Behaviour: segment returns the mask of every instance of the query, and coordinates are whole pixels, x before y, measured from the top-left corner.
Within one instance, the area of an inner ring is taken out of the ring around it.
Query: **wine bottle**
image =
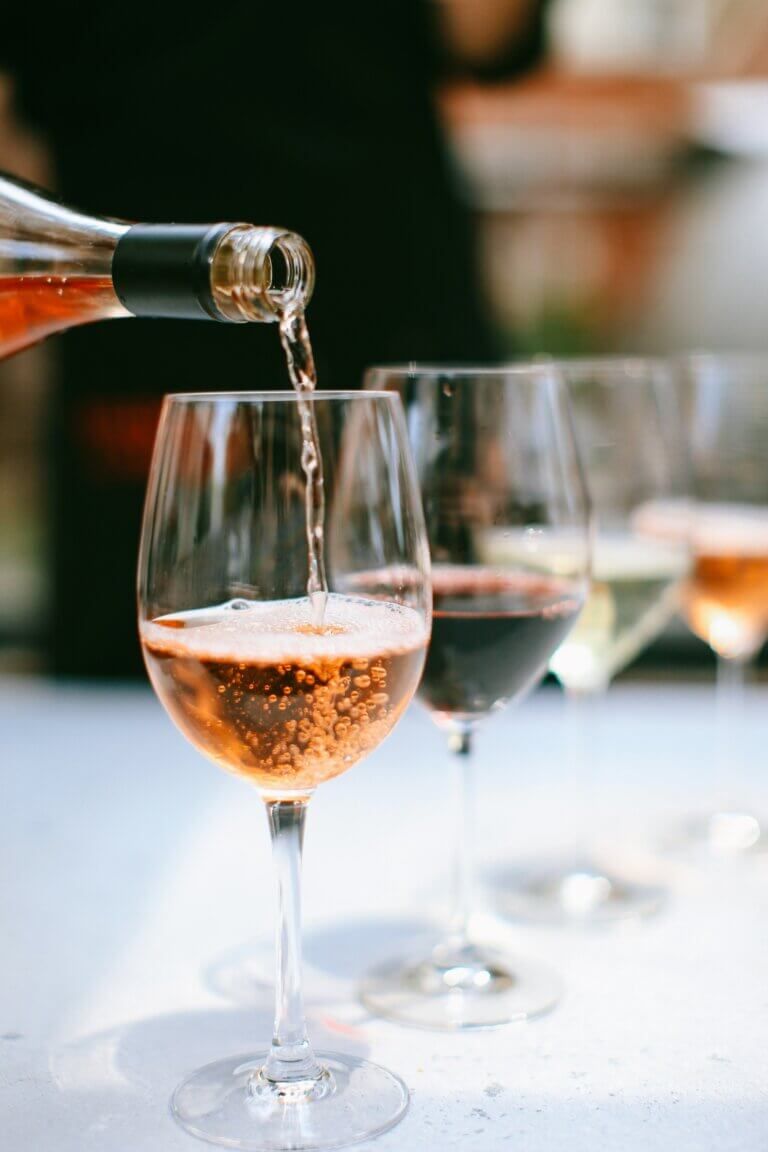
[[[82,215],[49,199],[40,191],[0,173],[0,359],[61,330],[98,320],[135,316],[183,318],[238,323],[275,321],[291,310],[302,311],[312,294],[315,273],[311,250],[299,235],[283,229],[239,223],[195,224],[134,224]]]

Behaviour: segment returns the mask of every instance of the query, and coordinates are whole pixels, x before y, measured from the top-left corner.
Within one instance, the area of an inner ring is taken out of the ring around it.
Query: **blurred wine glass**
[[[683,599],[684,616],[691,630],[710,647],[717,659],[717,755],[721,801],[713,810],[693,814],[668,836],[668,847],[704,850],[721,856],[768,848],[765,822],[755,813],[738,805],[739,765],[738,742],[748,674],[768,635],[768,357],[756,355],[692,355],[678,362],[678,382],[690,448],[694,504],[689,524],[680,523],[675,508],[654,509],[651,527],[673,539],[689,534],[695,563]]]
[[[305,814],[315,788],[350,768],[382,742],[408,705],[421,675],[430,624],[429,558],[420,497],[399,400],[394,394],[330,393],[305,394],[323,455],[329,592],[321,607],[307,595],[308,561],[305,490],[305,420],[293,392],[171,396],[165,399],[154,453],[144,517],[139,576],[140,636],[150,679],[163,706],[187,740],[214,763],[253,785],[265,804],[272,841],[278,914],[275,1026],[271,1046],[220,1060],[191,1074],[173,1094],[172,1112],[184,1129],[208,1141],[237,1149],[326,1149],[367,1139],[394,1125],[408,1108],[408,1090],[397,1076],[368,1061],[336,1053],[314,1053],[307,1035],[301,985],[300,874]],[[266,880],[256,877],[253,891],[262,897]]]
[[[476,731],[487,717],[527,693],[544,673],[549,658],[571,628],[586,596],[589,565],[589,510],[575,446],[564,383],[554,366],[536,366],[489,370],[413,366],[405,369],[372,369],[365,378],[368,388],[397,388],[402,396],[425,509],[431,553],[434,608],[432,636],[419,698],[444,736],[459,771],[459,810],[453,918],[443,937],[422,953],[386,962],[367,976],[362,989],[363,1001],[375,1013],[411,1025],[450,1030],[492,1026],[540,1014],[556,1002],[560,983],[542,966],[498,953],[473,936],[473,748]]]
[[[671,367],[660,361],[636,358],[606,359],[561,363],[560,367],[568,384],[577,438],[593,508],[595,531],[590,594],[578,622],[553,655],[550,666],[568,695],[572,743],[581,759],[583,780],[591,778],[595,744],[590,703],[603,697],[614,677],[640,654],[665,628],[679,606],[682,587],[691,565],[686,536],[670,538],[654,533],[649,511],[662,504],[674,512],[680,525],[686,525],[688,472],[678,401]],[[656,912],[663,898],[663,889],[603,862],[595,849],[584,845],[571,857],[501,875],[496,880],[496,903],[505,914],[536,921],[599,924]]]

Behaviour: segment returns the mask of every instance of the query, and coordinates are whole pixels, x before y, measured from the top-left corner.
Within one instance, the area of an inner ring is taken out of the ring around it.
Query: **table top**
[[[487,723],[477,742],[480,875],[475,933],[560,971],[565,997],[547,1017],[491,1031],[455,1035],[405,1029],[370,1017],[354,997],[359,976],[446,910],[451,836],[451,769],[440,733],[414,708],[387,742],[363,764],[321,789],[311,804],[305,850],[305,974],[310,1033],[317,1046],[365,1055],[399,1072],[412,1090],[411,1108],[400,1126],[365,1148],[414,1152],[448,1148],[647,1152],[766,1152],[768,1136],[768,854],[737,860],[673,862],[646,847],[675,816],[715,801],[721,784],[740,802],[767,808],[768,691],[755,688],[741,717],[719,741],[711,685],[616,686],[601,706],[574,722],[557,691],[547,690]],[[82,1152],[180,1152],[201,1146],[174,1124],[167,1107],[172,1088],[192,1068],[218,1057],[264,1047],[271,1029],[271,883],[267,829],[256,794],[200,758],[172,727],[147,687],[89,687],[0,680],[2,758],[0,798],[0,1149]],[[669,903],[658,917],[600,932],[507,924],[494,916],[494,877],[509,865],[587,843],[670,884]]]

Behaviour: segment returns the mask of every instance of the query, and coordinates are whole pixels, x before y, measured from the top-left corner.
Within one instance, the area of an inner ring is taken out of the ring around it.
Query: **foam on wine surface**
[[[275,602],[234,602],[158,618],[141,624],[142,643],[152,683],[172,718],[191,742],[220,766],[251,779],[267,796],[304,794],[357,762],[385,738],[411,698],[421,673],[428,636],[421,616],[411,607],[330,593],[322,625],[317,626],[309,598]]]

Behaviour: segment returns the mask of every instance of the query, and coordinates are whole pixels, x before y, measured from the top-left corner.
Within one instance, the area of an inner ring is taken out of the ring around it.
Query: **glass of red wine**
[[[553,1006],[559,995],[559,980],[543,966],[503,955],[475,940],[470,929],[473,908],[472,811],[472,751],[475,733],[482,720],[525,694],[543,674],[549,660],[576,620],[587,593],[590,555],[590,513],[563,380],[555,366],[541,365],[491,369],[410,366],[368,370],[366,388],[397,389],[403,401],[423,500],[431,553],[434,607],[432,638],[418,696],[445,735],[460,771],[460,832],[457,839],[455,910],[447,933],[421,954],[384,963],[365,978],[361,994],[366,1005],[377,1014],[411,1025],[448,1030],[490,1027],[538,1015]]]

